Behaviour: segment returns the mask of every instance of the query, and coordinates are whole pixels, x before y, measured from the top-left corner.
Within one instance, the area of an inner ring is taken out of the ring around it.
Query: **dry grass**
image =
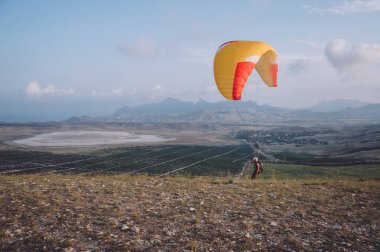
[[[380,251],[379,214],[380,183],[376,181],[292,180],[278,180],[274,179],[253,181],[245,180],[235,181],[231,178],[199,178],[171,177],[159,179],[154,177],[121,175],[113,176],[62,176],[49,174],[42,176],[34,175],[4,176],[0,177],[0,251],[98,251],[102,250],[111,251],[174,251],[236,250],[285,251],[291,250]]]

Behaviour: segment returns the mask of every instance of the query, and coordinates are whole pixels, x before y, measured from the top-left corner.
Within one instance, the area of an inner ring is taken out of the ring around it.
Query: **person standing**
[[[252,174],[251,179],[255,179],[257,175],[263,172],[263,166],[262,164],[257,157],[254,157],[252,161],[252,162],[254,165],[254,170]]]

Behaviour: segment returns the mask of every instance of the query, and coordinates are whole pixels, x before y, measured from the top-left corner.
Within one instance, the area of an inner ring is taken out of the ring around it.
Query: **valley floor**
[[[380,199],[380,181],[372,180],[355,181],[350,180],[280,180],[259,178],[256,182],[244,179],[202,177],[201,178],[171,177],[160,178],[148,176],[108,175],[104,176],[64,175],[20,175],[0,176],[0,251],[187,251],[290,251],[294,250],[317,251],[380,251],[380,217],[379,213]]]

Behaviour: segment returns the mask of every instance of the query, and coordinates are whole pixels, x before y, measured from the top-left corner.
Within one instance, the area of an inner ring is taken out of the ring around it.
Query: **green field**
[[[227,176],[239,173],[245,161],[252,152],[251,148],[245,145],[207,146],[185,145],[163,145],[161,146],[150,146],[108,149],[79,155],[70,154],[66,155],[55,154],[43,152],[19,151],[0,151],[0,174],[43,174],[49,172],[63,174],[106,174],[125,173],[140,174],[161,175],[167,173],[175,175],[208,176]]]
[[[35,174],[55,173],[62,174],[76,174],[91,175],[124,173],[138,175],[156,175],[205,176],[230,177],[235,176],[240,173],[244,165],[252,156],[252,150],[250,146],[244,145],[210,146],[180,145],[164,145],[162,146],[152,146],[125,148],[106,149],[85,154],[55,154],[43,152],[25,151],[0,151],[0,175]],[[272,163],[263,159],[264,171],[257,179],[352,179],[357,180],[380,179],[380,165],[331,166],[323,165],[316,166],[292,164]],[[244,175],[249,178],[252,173],[252,167]]]
[[[328,179],[332,179],[337,180],[342,179],[365,180],[369,179],[380,180],[380,165],[363,165],[349,166],[327,167],[300,165],[290,164],[286,164],[264,163],[264,173],[260,174],[256,179],[319,179],[323,180]],[[245,174],[246,177],[250,176],[253,170],[252,166]]]

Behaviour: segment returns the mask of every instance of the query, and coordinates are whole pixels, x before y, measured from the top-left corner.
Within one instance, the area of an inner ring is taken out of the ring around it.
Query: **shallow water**
[[[70,131],[66,132],[56,132],[37,135],[29,138],[15,140],[8,143],[19,145],[38,147],[53,147],[76,146],[83,146],[106,145],[113,145],[133,143],[153,143],[174,140],[173,138],[165,138],[155,135],[140,135],[128,132],[116,131]]]

